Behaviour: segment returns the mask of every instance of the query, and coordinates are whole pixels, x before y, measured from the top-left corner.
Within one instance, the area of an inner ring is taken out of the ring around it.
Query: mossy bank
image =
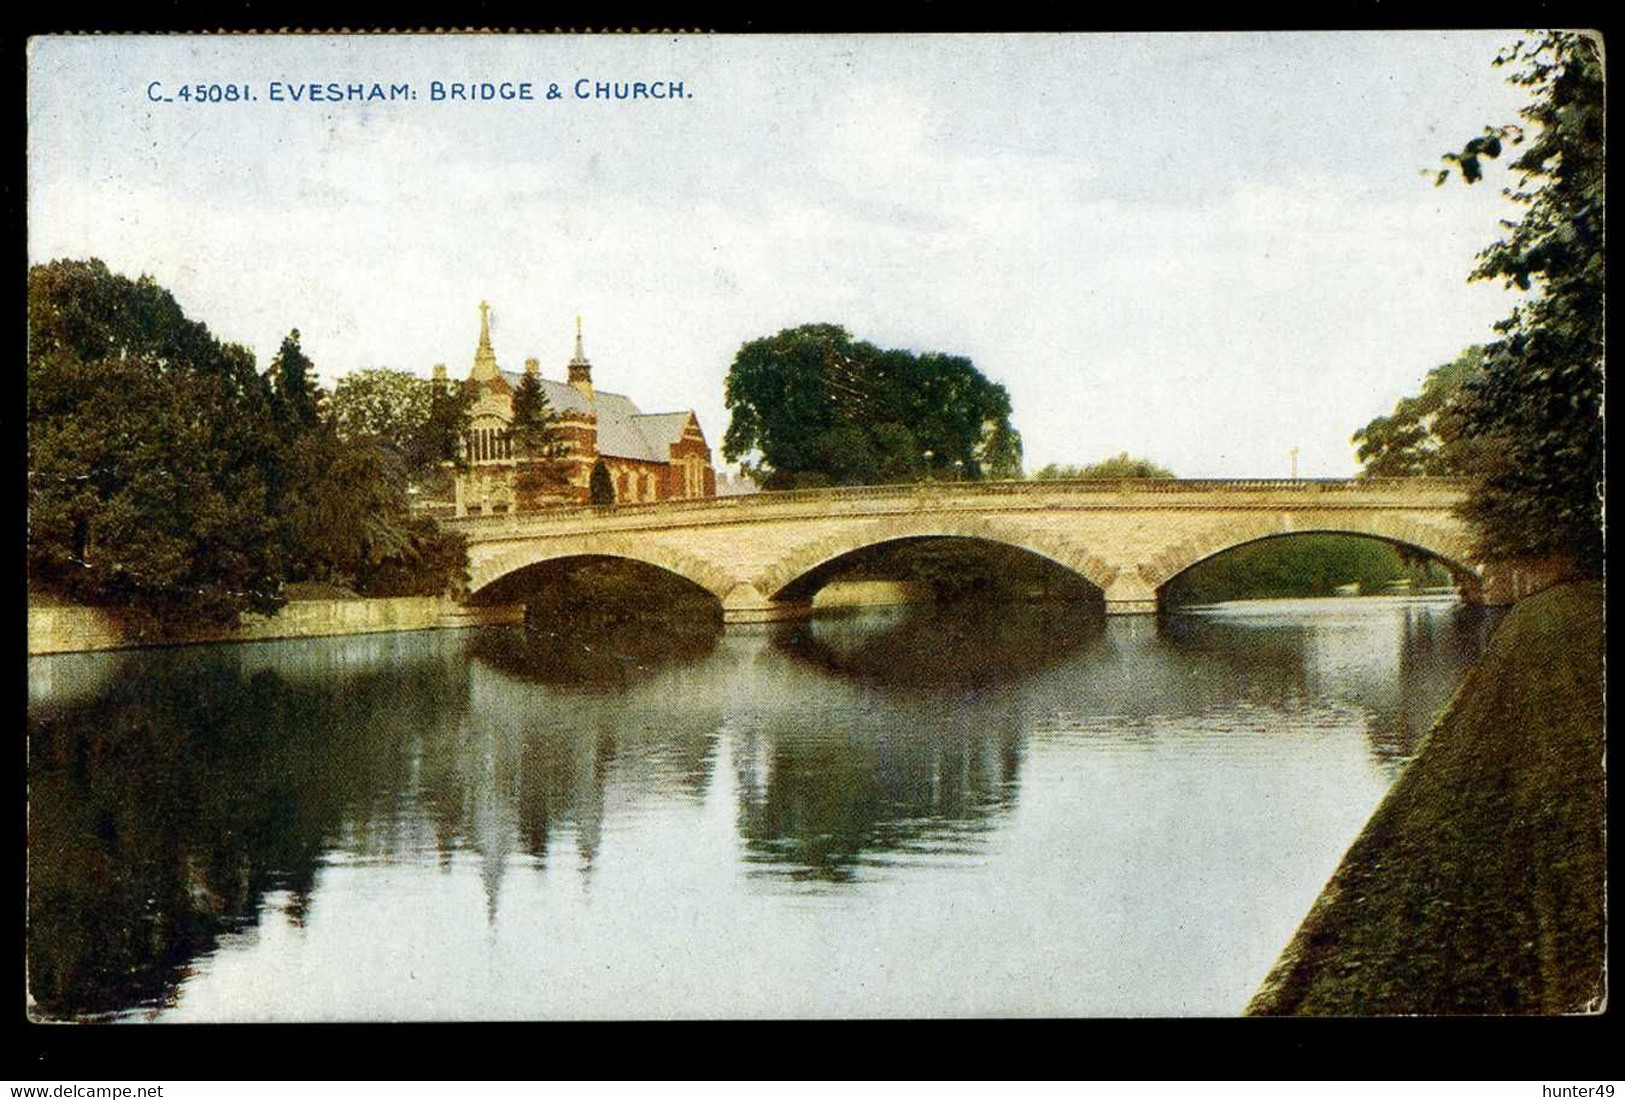
[[[1363,830],[1247,1010],[1249,1015],[1550,1014],[1598,1010],[1605,997],[1605,810],[1603,684],[1603,592],[1601,584],[1575,584],[1547,590],[1512,610],[1416,757]]]

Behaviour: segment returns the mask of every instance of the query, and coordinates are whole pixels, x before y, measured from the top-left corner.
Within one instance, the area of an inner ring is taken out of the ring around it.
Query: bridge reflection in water
[[[668,652],[634,634],[542,639],[515,628],[45,658],[32,661],[29,958],[31,991],[42,1016],[204,1019],[917,1012],[1225,1012],[1238,1010],[1480,644],[1486,613],[1459,605],[1373,600],[1119,620],[1065,606],[996,609],[971,617],[908,608],[689,639]],[[559,656],[563,644],[594,648],[596,661]]]

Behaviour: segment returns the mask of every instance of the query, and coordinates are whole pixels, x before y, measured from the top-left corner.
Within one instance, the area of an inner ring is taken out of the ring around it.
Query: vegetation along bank
[[[1603,590],[1593,582],[1558,587],[1529,598],[1510,612],[1415,759],[1369,821],[1247,1010],[1249,1015],[1548,1014],[1597,1010],[1604,996],[1605,796],[1603,769]]]

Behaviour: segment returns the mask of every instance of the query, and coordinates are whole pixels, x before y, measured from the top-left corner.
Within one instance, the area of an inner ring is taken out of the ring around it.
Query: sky
[[[743,343],[802,323],[831,322],[876,345],[963,354],[1009,390],[1029,469],[1132,452],[1189,477],[1286,477],[1295,446],[1302,477],[1347,477],[1357,470],[1350,434],[1419,386],[1425,372],[1492,334],[1514,300],[1499,284],[1466,282],[1475,258],[1518,210],[1499,194],[1508,173],[1495,164],[1481,185],[1432,185],[1440,157],[1491,123],[1514,121],[1525,97],[1490,62],[1514,32],[1469,32],[872,37],[424,36],[35,38],[29,51],[29,262],[96,256],[124,275],[150,274],[219,337],[251,347],[263,368],[292,327],[326,380],[375,366],[466,377],[477,343],[480,300],[491,302],[493,347],[504,370],[538,357],[544,376],[563,379],[578,312],[597,388],[628,394],[647,412],[694,408],[720,463],[726,370]],[[365,102],[271,101],[272,84],[408,84],[417,98]],[[430,82],[531,82],[534,100],[433,101]],[[575,97],[579,81],[682,83],[682,98],[623,100]],[[248,85],[253,102],[186,103],[174,93],[191,83]]]

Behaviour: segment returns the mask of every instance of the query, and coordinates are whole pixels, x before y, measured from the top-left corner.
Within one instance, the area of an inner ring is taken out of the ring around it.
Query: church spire
[[[568,365],[568,382],[591,401],[593,395],[593,389],[591,377],[591,365],[584,353],[581,332],[581,317],[577,313],[574,354]]]
[[[491,308],[488,302],[483,300],[479,303],[480,317],[480,334],[471,377],[476,380],[485,381],[498,377],[499,371],[494,353],[491,346],[490,339],[488,314]]]

